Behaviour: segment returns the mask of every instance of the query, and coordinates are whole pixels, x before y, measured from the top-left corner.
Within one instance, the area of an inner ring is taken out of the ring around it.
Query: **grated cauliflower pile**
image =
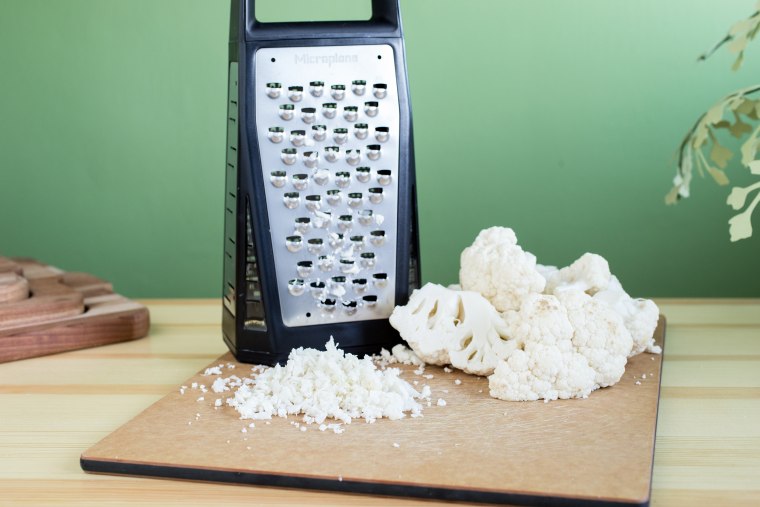
[[[599,255],[586,253],[569,266],[562,268],[537,264],[535,256],[522,250],[512,229],[493,226],[481,232],[472,245],[461,254],[460,285],[447,288],[430,283],[413,292],[407,305],[396,307],[389,320],[421,360],[429,364],[451,365],[467,373],[488,376],[491,397],[515,401],[584,398],[596,389],[613,385],[622,378],[628,358],[642,352],[660,353],[661,349],[655,345],[653,335],[659,319],[659,310],[652,301],[631,298],[610,270],[607,261]]]
[[[303,423],[320,425],[320,430],[331,429],[341,432],[338,424],[324,424],[328,418],[349,425],[353,419],[363,419],[370,424],[381,418],[400,419],[408,413],[413,417],[420,417],[423,408],[420,401],[425,400],[430,407],[430,386],[424,386],[419,391],[400,377],[398,368],[377,369],[372,356],[361,358],[339,349],[331,336],[324,351],[302,347],[292,350],[286,364],[272,367],[254,367],[258,372],[255,378],[218,377],[211,386],[215,394],[235,390],[225,402],[239,413],[241,419],[266,420],[275,416],[284,417],[303,414]],[[397,346],[391,354],[386,351],[382,358],[385,365],[395,362],[408,363],[419,362],[409,351]],[[220,374],[212,370],[209,374]]]

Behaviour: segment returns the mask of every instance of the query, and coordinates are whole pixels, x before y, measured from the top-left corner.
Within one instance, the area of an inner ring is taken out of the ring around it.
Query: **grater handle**
[[[232,0],[233,13],[237,5],[245,8],[245,15],[241,18],[246,20],[245,37],[246,41],[324,38],[343,38],[402,37],[402,33],[399,0],[371,0],[372,8],[372,17],[366,21],[330,21],[308,22],[284,22],[262,23],[255,18],[255,0]]]

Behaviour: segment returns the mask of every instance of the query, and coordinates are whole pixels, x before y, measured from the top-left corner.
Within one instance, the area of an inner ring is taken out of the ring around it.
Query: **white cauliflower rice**
[[[361,359],[354,355],[340,350],[331,337],[324,351],[306,348],[293,349],[285,366],[261,367],[254,378],[217,378],[211,388],[216,392],[228,391],[232,385],[238,389],[225,402],[237,411],[242,419],[270,419],[274,416],[284,417],[303,414],[303,423],[320,425],[320,429],[335,429],[333,425],[324,424],[326,420],[331,419],[347,424],[356,419],[362,419],[371,424],[381,418],[400,419],[409,414],[413,417],[421,416],[423,408],[421,400],[430,401],[430,388],[426,385],[419,391],[399,376],[399,368],[378,369],[372,357],[367,356]],[[386,364],[396,361],[393,355],[386,352],[383,359]],[[412,357],[407,355],[403,360],[412,361]]]

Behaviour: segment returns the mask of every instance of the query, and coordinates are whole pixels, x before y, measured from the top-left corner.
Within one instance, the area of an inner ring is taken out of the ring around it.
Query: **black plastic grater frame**
[[[331,336],[348,352],[360,355],[378,352],[382,347],[389,348],[401,340],[386,318],[377,318],[310,325],[289,326],[284,323],[279,291],[285,290],[285,281],[277,278],[267,205],[256,115],[255,89],[266,84],[257,82],[254,70],[257,52],[265,48],[301,48],[335,46],[388,45],[393,51],[399,112],[397,194],[394,304],[405,304],[411,291],[419,286],[420,276],[416,189],[411,114],[400,13],[398,0],[372,0],[372,18],[367,21],[333,22],[263,23],[255,20],[255,0],[232,0],[229,49],[230,87],[225,202],[223,339],[239,361],[271,365],[284,362],[292,349],[303,346],[322,349]]]

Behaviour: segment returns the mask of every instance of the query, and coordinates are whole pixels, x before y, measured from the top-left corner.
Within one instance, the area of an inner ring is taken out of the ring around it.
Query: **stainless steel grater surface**
[[[387,319],[396,305],[405,303],[420,280],[415,178],[411,113],[398,0],[372,0],[372,17],[365,21],[287,22],[262,23],[255,18],[255,0],[231,0],[228,130],[225,201],[223,338],[239,361],[273,364],[283,362],[293,348],[304,346],[322,348],[332,335],[345,351],[357,354],[375,353],[402,341]]]
[[[394,307],[396,246],[399,109],[393,49],[387,45],[359,45],[297,48],[267,48],[257,51],[255,67],[258,85],[255,94],[259,149],[263,178],[266,183],[266,198],[283,322],[288,327],[389,317]]]

